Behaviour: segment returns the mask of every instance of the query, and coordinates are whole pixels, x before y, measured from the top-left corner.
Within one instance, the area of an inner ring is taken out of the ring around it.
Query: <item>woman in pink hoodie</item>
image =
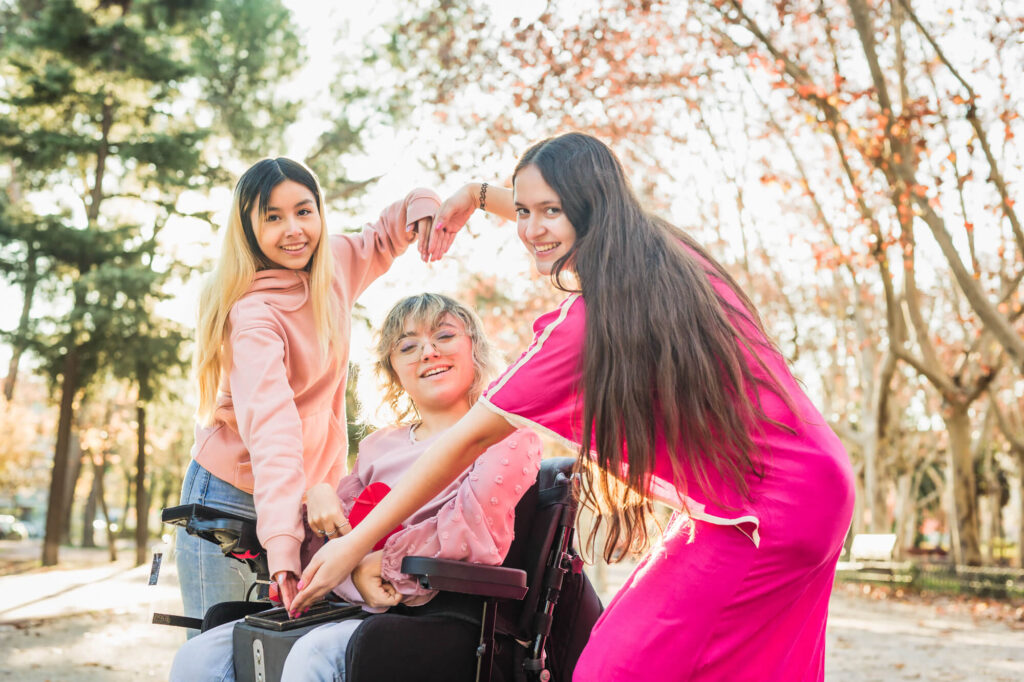
[[[482,392],[495,367],[479,318],[467,307],[446,296],[423,294],[401,300],[387,315],[377,347],[377,370],[398,423],[380,430],[361,441],[355,468],[335,489],[321,483],[310,495],[327,494],[343,516],[337,520],[347,533],[347,518],[357,521],[443,433],[469,411]],[[522,428],[490,448],[428,503],[408,517],[368,554],[349,578],[333,590],[349,602],[366,604],[373,611],[401,603],[416,607],[432,599],[436,592],[421,588],[415,579],[400,572],[401,560],[408,555],[422,555],[494,565],[502,563],[514,536],[514,507],[536,479],[542,451],[538,435]],[[299,639],[288,654],[281,680],[315,682],[343,679],[346,644],[363,620],[354,619],[322,625]],[[176,655],[170,675],[171,682],[233,681],[232,622],[213,628],[185,644]]]
[[[304,165],[285,158],[261,160],[245,172],[236,185],[220,258],[202,291],[198,318],[195,370],[199,387],[198,421],[191,462],[183,484],[181,504],[197,503],[256,516],[258,538],[267,551],[270,571],[280,587],[284,603],[290,603],[301,568],[300,548],[311,549],[317,536],[307,537],[302,511],[308,489],[324,482],[333,489],[346,473],[345,402],[351,310],[357,297],[401,255],[437,210],[440,201],[432,191],[419,189],[385,209],[378,220],[357,233],[327,236],[322,192],[314,175]],[[179,531],[176,560],[186,616],[202,618],[209,606],[222,601],[243,599],[254,577],[239,575],[238,563],[222,555],[214,545]],[[313,522],[310,529],[324,538],[336,534],[338,529]]]

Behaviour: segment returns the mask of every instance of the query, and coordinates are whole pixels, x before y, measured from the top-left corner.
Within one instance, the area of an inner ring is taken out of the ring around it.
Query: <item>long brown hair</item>
[[[749,497],[748,475],[761,475],[762,463],[757,459],[751,431],[771,422],[751,394],[752,386],[764,385],[785,398],[785,393],[762,362],[768,381],[755,376],[742,351],[778,352],[768,341],[754,307],[729,274],[685,232],[643,211],[616,157],[606,145],[589,135],[570,133],[536,143],[519,161],[515,172],[534,165],[561,200],[563,211],[577,233],[571,249],[553,266],[552,279],[558,289],[581,292],[586,306],[585,339],[581,370],[583,405],[580,456],[576,468],[584,476],[583,503],[598,512],[588,543],[593,548],[605,512],[609,526],[602,554],[610,562],[646,547],[652,506],[649,492],[658,436],[664,438],[679,491],[700,490],[710,502],[721,502],[724,491],[712,489],[709,475],[713,472],[740,497]],[[735,307],[717,293],[708,277],[723,280],[736,294],[743,307]],[[751,339],[736,328],[740,318],[761,332]],[[590,451],[596,452],[597,475],[586,462]],[[564,281],[566,272],[576,273],[579,289]],[[623,474],[623,486],[608,477]]]

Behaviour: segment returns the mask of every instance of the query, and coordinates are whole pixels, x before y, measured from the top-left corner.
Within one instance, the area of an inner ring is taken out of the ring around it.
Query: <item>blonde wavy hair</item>
[[[273,189],[288,179],[301,184],[313,194],[321,222],[321,236],[305,269],[309,274],[309,287],[317,339],[326,366],[330,361],[330,352],[339,353],[341,346],[338,340],[337,303],[332,287],[332,259],[328,243],[322,191],[314,174],[302,164],[287,158],[280,157],[258,161],[241,176],[235,188],[220,255],[215,268],[203,284],[199,302],[194,373],[198,384],[199,400],[197,416],[202,425],[212,421],[222,376],[231,357],[225,346],[230,311],[236,302],[249,290],[258,271],[279,267],[264,255],[259,246],[259,233]],[[253,211],[258,218],[253,225]]]
[[[432,329],[438,326],[445,315],[450,315],[461,321],[472,344],[472,355],[474,371],[474,381],[469,392],[470,405],[475,403],[486,386],[495,375],[498,367],[498,358],[484,332],[482,322],[471,308],[448,296],[432,293],[424,293],[403,298],[389,311],[378,334],[378,340],[375,350],[376,359],[374,367],[384,393],[384,403],[393,414],[397,422],[405,421],[408,417],[418,418],[418,410],[403,388],[391,360],[391,354],[406,328],[407,323],[426,326]]]

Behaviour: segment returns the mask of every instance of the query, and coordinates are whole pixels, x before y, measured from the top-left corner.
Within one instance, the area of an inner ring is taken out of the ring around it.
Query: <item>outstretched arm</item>
[[[300,590],[292,604],[291,613],[300,613],[346,578],[363,558],[372,551],[373,546],[392,529],[433,498],[466,469],[490,446],[508,436],[515,429],[507,421],[481,405],[477,405],[427,449],[405,473],[387,496],[347,535],[330,541],[316,553],[302,574]]]
[[[478,208],[508,220],[515,220],[516,216],[513,198],[513,191],[496,184],[487,183],[486,191],[481,191],[484,183],[472,182],[465,185],[443,202],[436,216],[428,238],[426,234],[420,232],[419,250],[424,261],[439,260],[448,250],[454,239],[455,233],[461,229]],[[481,207],[481,196],[484,202]]]

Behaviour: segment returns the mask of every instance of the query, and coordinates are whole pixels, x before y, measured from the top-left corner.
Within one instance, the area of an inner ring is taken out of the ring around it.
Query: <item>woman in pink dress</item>
[[[836,563],[851,519],[854,493],[851,465],[841,443],[795,381],[776,347],[768,340],[752,304],[725,270],[686,233],[641,209],[613,152],[595,138],[574,132],[535,144],[517,164],[511,192],[483,184],[467,185],[441,207],[428,248],[437,257],[477,207],[517,221],[519,235],[540,270],[569,295],[558,308],[536,320],[534,342],[456,425],[432,445],[357,530],[321,548],[304,572],[293,608],[302,609],[347,575],[376,540],[470,464],[474,455],[524,424],[557,437],[579,451],[585,501],[607,513],[605,558],[646,547],[653,500],[672,505],[678,512],[604,611],[575,670],[574,680],[821,681],[827,609]]]

